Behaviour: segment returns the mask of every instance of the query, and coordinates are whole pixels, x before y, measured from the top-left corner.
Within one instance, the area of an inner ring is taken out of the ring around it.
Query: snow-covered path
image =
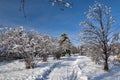
[[[105,72],[103,69],[103,65],[98,65],[89,58],[85,56],[76,56],[78,57],[74,56],[76,57],[71,57],[67,58],[64,60],[58,65],[54,68],[48,76],[48,80],[120,80],[120,68],[119,66],[111,65],[110,63],[110,67],[111,71],[109,72]]]
[[[60,59],[62,60],[53,60],[51,56],[48,62],[42,62],[40,61],[35,69],[25,69],[24,62],[20,60],[16,60],[11,62],[0,62],[0,80],[120,80],[120,66],[115,66],[110,63],[110,67],[111,71],[110,72],[106,72],[102,70],[103,66],[104,65],[97,65],[89,58],[85,56],[73,56],[69,57],[65,57]]]
[[[56,66],[53,70],[48,76],[48,80],[87,80],[87,76],[82,75],[80,68],[79,68],[77,63],[78,59],[79,58],[74,57],[70,57],[68,58],[63,60],[60,64]]]
[[[73,62],[77,60],[74,58],[66,58],[68,59],[64,59],[59,65],[57,65],[49,75],[48,78],[50,80],[68,80],[70,76],[71,75],[73,70],[72,65],[73,67]]]

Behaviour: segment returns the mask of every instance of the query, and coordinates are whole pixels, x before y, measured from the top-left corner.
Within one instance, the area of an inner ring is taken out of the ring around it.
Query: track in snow
[[[62,62],[58,65],[56,65],[56,67],[50,72],[48,76],[48,80],[78,80],[78,79],[82,80],[86,80],[86,76],[83,76],[80,69],[77,64],[77,60],[78,62],[77,58],[72,57],[68,57],[70,58],[67,58],[61,61]]]

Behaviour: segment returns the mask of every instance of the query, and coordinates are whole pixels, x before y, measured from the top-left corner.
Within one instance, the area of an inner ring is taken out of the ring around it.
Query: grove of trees
[[[70,45],[69,41],[70,42],[69,38],[67,36],[67,40],[68,41],[64,42],[64,46],[61,46],[58,39],[57,39],[53,37],[51,37],[45,34],[41,34],[33,30],[27,31],[26,32],[23,26],[21,26],[17,28],[10,28],[2,27],[1,25],[0,32],[0,53],[1,51],[0,55],[1,57],[12,58],[20,58],[24,59],[25,63],[27,69],[32,68],[34,68],[36,64],[34,59],[37,57],[42,57],[40,58],[44,61],[48,61],[47,60],[48,55],[53,55],[55,59],[60,59],[62,53],[61,53],[63,49],[68,49],[70,48],[66,48],[70,46],[69,43]]]

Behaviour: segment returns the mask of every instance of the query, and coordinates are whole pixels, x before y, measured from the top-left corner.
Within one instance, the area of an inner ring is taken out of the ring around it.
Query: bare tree
[[[101,4],[98,2],[96,2],[93,6],[89,7],[89,9],[87,13],[87,15],[88,21],[81,22],[81,26],[82,25],[87,27],[84,27],[81,33],[81,38],[83,41],[93,45],[93,44],[97,46],[99,46],[102,51],[103,55],[103,58],[105,62],[104,63],[104,70],[108,71],[109,69],[108,62],[109,52],[108,54],[109,48],[110,47],[108,47],[111,41],[111,35],[112,37],[113,33],[111,33],[111,27],[112,25],[115,21],[111,15],[110,16],[111,10],[111,8],[106,6],[107,5]]]

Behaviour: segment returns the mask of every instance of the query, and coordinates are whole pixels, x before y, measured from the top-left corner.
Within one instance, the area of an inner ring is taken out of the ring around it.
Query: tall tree
[[[71,43],[69,37],[68,38],[67,34],[63,33],[64,34],[61,34],[59,42],[60,46],[64,52],[69,53],[70,56]]]
[[[109,69],[108,62],[109,52],[108,54],[109,48],[110,47],[108,47],[111,42],[111,36],[113,36],[113,33],[111,33],[111,29],[112,25],[115,21],[113,17],[111,15],[111,8],[105,5],[98,2],[96,2],[93,6],[89,7],[89,9],[87,13],[87,17],[88,21],[81,22],[81,26],[82,25],[87,27],[84,27],[81,33],[83,35],[81,35],[82,37],[81,38],[83,41],[93,45],[93,44],[97,46],[97,47],[99,46],[102,51],[103,55],[103,58],[105,62],[104,63],[104,70],[108,71]]]

